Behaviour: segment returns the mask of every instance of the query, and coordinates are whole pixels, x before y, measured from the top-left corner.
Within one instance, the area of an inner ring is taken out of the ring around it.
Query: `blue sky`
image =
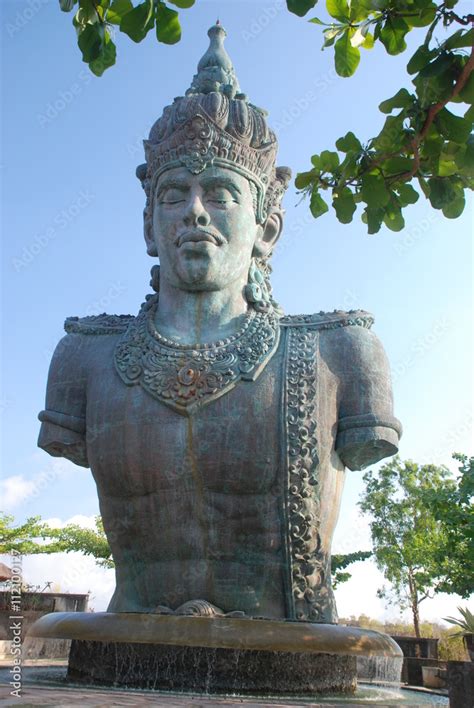
[[[2,388],[0,399],[3,428],[2,458],[4,507],[20,521],[33,514],[64,520],[98,514],[95,486],[89,472],[64,461],[54,461],[35,447],[39,425],[36,417],[43,404],[49,362],[66,316],[106,312],[135,313],[148,290],[150,258],[146,256],[142,233],[143,192],[133,173],[143,159],[142,140],[162,109],[189,86],[198,61],[208,45],[207,30],[219,16],[228,33],[226,47],[233,60],[243,91],[258,105],[266,109],[280,139],[279,164],[290,166],[295,173],[308,168],[311,154],[333,148],[336,139],[351,129],[363,140],[378,133],[384,120],[376,106],[409,82],[404,69],[411,52],[389,58],[381,47],[365,53],[353,79],[338,79],[333,68],[333,50],[321,51],[321,29],[289,13],[280,0],[210,2],[198,0],[194,8],[181,12],[184,39],[172,48],[157,44],[151,33],[140,46],[119,35],[117,65],[98,79],[81,61],[69,15],[59,11],[57,0],[2,0],[3,102],[8,108],[3,119]],[[396,235],[385,228],[370,237],[358,216],[350,226],[339,225],[332,211],[315,221],[292,187],[285,198],[286,226],[274,259],[273,291],[287,313],[362,308],[375,314],[375,329],[385,346],[393,371],[396,414],[404,425],[400,456],[449,466],[452,451],[472,452],[472,201],[461,218],[451,221],[434,212],[423,198],[406,212],[406,230]],[[359,518],[356,503],[362,490],[362,473],[349,474],[334,548],[345,553],[368,544],[367,522]],[[339,593],[340,614],[371,610],[381,616],[385,610],[374,594],[381,577],[366,563]],[[61,584],[61,574],[53,559],[27,559],[24,566],[32,581],[53,580]],[[96,609],[101,608],[114,581],[87,567],[95,583]],[[441,600],[431,605],[433,616],[452,611],[456,601]]]

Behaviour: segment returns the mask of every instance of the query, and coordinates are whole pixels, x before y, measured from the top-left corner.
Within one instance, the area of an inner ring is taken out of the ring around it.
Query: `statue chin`
[[[190,292],[201,291],[210,292],[223,290],[242,275],[240,272],[233,269],[231,273],[228,268],[223,268],[221,263],[217,262],[217,258],[212,258],[205,254],[200,253],[198,257],[196,253],[189,255],[185,253],[174,266],[169,282],[176,288]],[[247,276],[247,272],[243,278],[246,283]]]

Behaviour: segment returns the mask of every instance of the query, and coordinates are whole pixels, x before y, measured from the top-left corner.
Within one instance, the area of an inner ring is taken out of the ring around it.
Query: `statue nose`
[[[206,226],[210,223],[210,217],[198,195],[195,195],[190,198],[183,218],[184,222],[187,226],[193,225]]]

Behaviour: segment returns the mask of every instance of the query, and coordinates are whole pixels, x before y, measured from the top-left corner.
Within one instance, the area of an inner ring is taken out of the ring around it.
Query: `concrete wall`
[[[28,630],[35,621],[45,614],[52,612],[82,612],[87,611],[88,595],[63,593],[45,593],[21,592],[21,618],[22,659],[47,658],[68,658],[71,640],[39,638],[28,637]],[[3,591],[0,595],[0,659],[12,659],[11,646],[12,635],[11,626],[20,613],[11,613],[10,593]]]

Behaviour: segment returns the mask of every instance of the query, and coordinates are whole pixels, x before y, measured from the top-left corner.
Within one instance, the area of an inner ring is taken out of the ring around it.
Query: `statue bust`
[[[224,614],[330,623],[337,621],[330,576],[330,551],[346,469],[358,470],[396,452],[401,426],[392,414],[392,397],[387,361],[379,341],[370,330],[374,318],[362,311],[284,316],[273,297],[270,282],[270,259],[284,222],[281,201],[290,176],[289,168],[275,166],[277,142],[264,113],[241,94],[234,70],[223,45],[224,29],[218,24],[209,30],[210,42],[189,90],[166,108],[144,143],[146,162],[136,170],[146,194],[144,229],[148,255],[159,258],[160,265],[152,268],[152,289],[137,316],[109,315],[66,319],[66,335],[56,349],[50,370],[38,446],[90,469],[96,481],[104,526],[116,566],[116,587],[108,611],[215,615]]]

